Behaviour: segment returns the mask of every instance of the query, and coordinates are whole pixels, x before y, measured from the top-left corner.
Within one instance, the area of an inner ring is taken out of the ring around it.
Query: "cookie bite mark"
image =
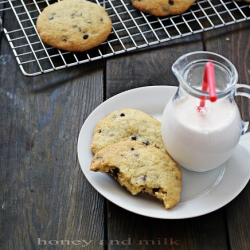
[[[119,168],[115,167],[112,168],[108,170],[110,171],[108,172],[114,179],[118,179],[118,175],[120,171]]]

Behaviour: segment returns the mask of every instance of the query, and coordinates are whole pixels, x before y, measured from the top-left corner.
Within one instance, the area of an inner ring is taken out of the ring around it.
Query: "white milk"
[[[239,140],[241,132],[241,121],[238,109],[235,103],[231,103],[228,98],[219,99],[215,102],[206,101],[206,109],[198,113],[197,108],[199,105],[199,99],[188,95],[174,101],[170,100],[164,111],[162,119],[162,135],[165,146],[171,156],[181,165],[191,170],[200,171],[206,171],[219,166],[227,160],[232,154]]]

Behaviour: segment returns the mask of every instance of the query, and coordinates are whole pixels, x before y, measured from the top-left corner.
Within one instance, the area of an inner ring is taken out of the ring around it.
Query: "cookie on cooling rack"
[[[92,139],[91,150],[94,154],[103,148],[113,143],[124,141],[136,141],[146,145],[152,145],[160,149],[166,153],[166,149],[162,140],[161,129],[161,124],[158,120],[151,116],[139,110],[128,108],[123,108],[112,112],[98,122],[94,130],[94,134]]]
[[[110,174],[122,186],[123,186],[134,195],[141,193],[147,193],[150,195],[154,196],[163,202],[166,210],[170,209],[179,202],[182,186],[182,172],[179,166],[171,157],[155,147],[151,146],[146,146],[134,141],[125,141],[117,143],[108,146],[99,151],[94,157],[91,163],[90,170],[102,172]]]
[[[190,7],[196,0],[130,0],[132,1],[132,5],[137,9],[143,12],[148,13],[152,15],[161,17],[170,15],[174,15],[181,14],[188,10]]]
[[[54,47],[67,51],[80,52],[94,48],[105,41],[111,32],[112,26],[112,22],[104,8],[97,4],[83,0],[73,0],[69,1],[62,1],[51,4],[44,9],[38,17],[36,25],[37,26],[37,30],[43,42]]]

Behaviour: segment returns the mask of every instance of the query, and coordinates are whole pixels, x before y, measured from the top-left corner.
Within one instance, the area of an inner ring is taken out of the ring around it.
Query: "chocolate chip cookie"
[[[111,32],[112,27],[112,23],[107,13],[102,6],[88,1],[80,0],[73,0],[69,1],[61,1],[50,5],[45,8],[38,17],[36,25],[37,26],[37,30],[43,42],[54,47],[67,51],[80,52],[88,50],[93,48],[105,41]]]
[[[110,174],[122,186],[123,186],[134,195],[141,193],[147,193],[152,196],[154,196],[163,202],[166,210],[170,209],[179,202],[182,186],[182,171],[178,165],[169,155],[164,153],[156,147],[143,145],[134,141],[123,141],[108,146],[99,151],[94,157],[91,163],[90,170],[102,172]]]
[[[196,0],[131,0],[134,7],[143,12],[145,12],[155,16],[163,17],[164,16],[181,14],[188,10],[190,7]]]
[[[141,143],[145,145],[152,145],[160,149],[164,152],[166,151],[164,144],[162,140],[161,129],[161,125],[160,121],[145,113],[139,110],[128,108],[124,108],[112,112],[108,115],[99,121],[95,128],[91,146],[91,151],[95,154],[101,149],[105,147],[110,144],[122,141],[136,141]]]

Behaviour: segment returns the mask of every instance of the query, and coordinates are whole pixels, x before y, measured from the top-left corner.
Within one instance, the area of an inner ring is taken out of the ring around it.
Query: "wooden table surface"
[[[227,250],[250,250],[250,231],[250,185],[248,184],[240,194],[228,204],[216,211],[195,218],[167,220],[146,217],[129,212],[107,200],[94,189],[84,176],[79,164],[77,154],[77,141],[80,130],[84,122],[93,110],[105,100],[124,91],[144,86],[166,85],[177,86],[178,82],[171,70],[171,66],[178,57],[188,52],[201,50],[215,52],[228,58],[237,67],[240,83],[250,84],[250,21],[227,26],[165,43],[161,46],[109,58],[33,77],[27,77],[22,74],[5,36],[2,36],[0,44],[0,181],[0,250],[63,249],[85,249],[102,250],[125,249],[140,250],[144,249]],[[243,120],[250,120],[250,101],[246,98],[237,97],[236,101],[239,107]],[[13,22],[4,15],[4,24],[7,29]]]

